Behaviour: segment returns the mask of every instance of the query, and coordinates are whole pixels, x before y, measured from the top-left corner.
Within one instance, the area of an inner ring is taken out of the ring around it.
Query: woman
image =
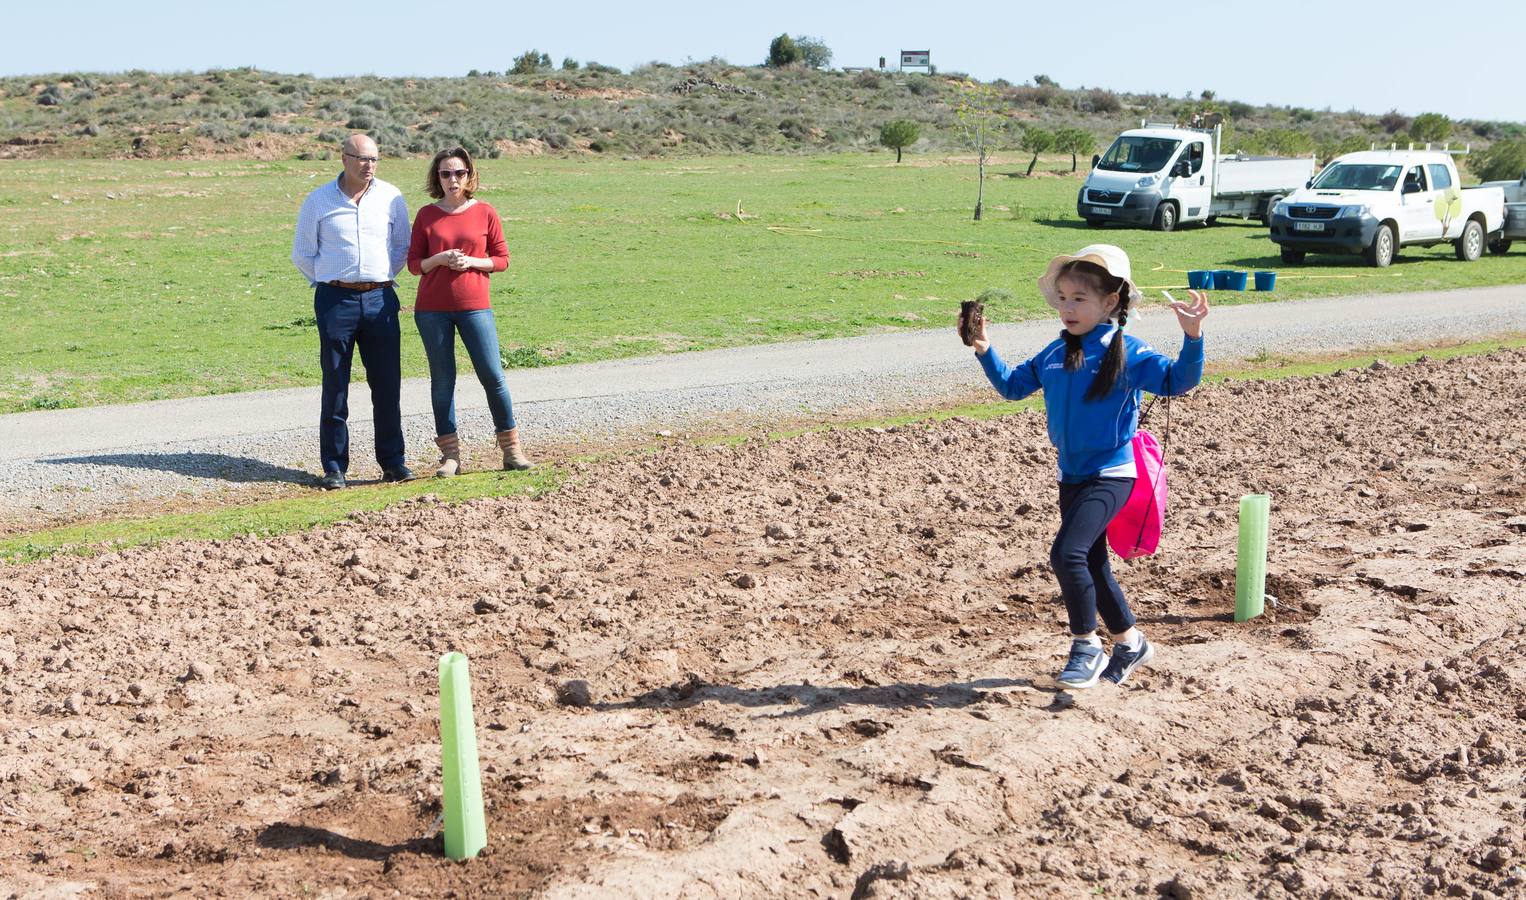
[[[522,451],[499,353],[494,315],[490,307],[489,273],[506,270],[509,256],[498,215],[491,206],[473,197],[479,180],[469,153],[462,147],[438,151],[428,170],[426,190],[438,202],[422,207],[414,221],[408,259],[409,271],[420,276],[414,318],[429,362],[433,413],[442,460],[435,475],[446,478],[462,471],[455,413],[455,336],[458,331],[486,395],[505,469],[525,470],[533,465]]]

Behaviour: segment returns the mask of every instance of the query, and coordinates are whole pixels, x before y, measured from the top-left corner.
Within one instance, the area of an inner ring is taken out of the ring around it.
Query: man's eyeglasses
[[[379,158],[375,156],[365,156],[344,152],[344,155],[356,160],[362,164],[378,164]]]
[[[468,177],[470,173],[470,169],[452,169],[450,170],[438,170],[438,176],[443,180],[451,180],[464,179]]]

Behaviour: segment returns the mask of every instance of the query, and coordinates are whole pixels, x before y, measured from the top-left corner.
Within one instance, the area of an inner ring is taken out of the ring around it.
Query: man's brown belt
[[[388,287],[392,285],[392,281],[360,282],[348,282],[335,280],[327,282],[328,285],[347,290],[358,291],[368,291]]]

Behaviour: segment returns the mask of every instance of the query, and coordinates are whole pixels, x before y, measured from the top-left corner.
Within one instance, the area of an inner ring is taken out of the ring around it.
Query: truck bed
[[[1314,175],[1314,160],[1309,158],[1247,157],[1225,155],[1219,161],[1217,195],[1229,197],[1254,194],[1287,193],[1301,187]]]

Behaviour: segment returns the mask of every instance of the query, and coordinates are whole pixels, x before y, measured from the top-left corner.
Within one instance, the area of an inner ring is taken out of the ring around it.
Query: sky
[[[1440,112],[1450,117],[1526,121],[1526,79],[1512,59],[1526,44],[1526,3],[1521,0],[1342,2],[1338,0],[1135,0],[967,3],[772,0],[766,3],[669,2],[405,3],[392,0],[269,0],[240,4],[75,0],[63,8],[32,1],[8,8],[0,41],[0,76],[81,71],[195,71],[248,65],[277,72],[328,75],[442,76],[507,69],[525,49],[628,68],[654,60],[677,64],[720,57],[737,64],[761,63],[771,39],[782,33],[819,37],[834,51],[833,66],[873,66],[884,55],[893,67],[901,49],[929,50],[937,68],[1021,84],[1042,73],[1062,85],[1181,95],[1212,89],[1220,99],[1335,110]]]

